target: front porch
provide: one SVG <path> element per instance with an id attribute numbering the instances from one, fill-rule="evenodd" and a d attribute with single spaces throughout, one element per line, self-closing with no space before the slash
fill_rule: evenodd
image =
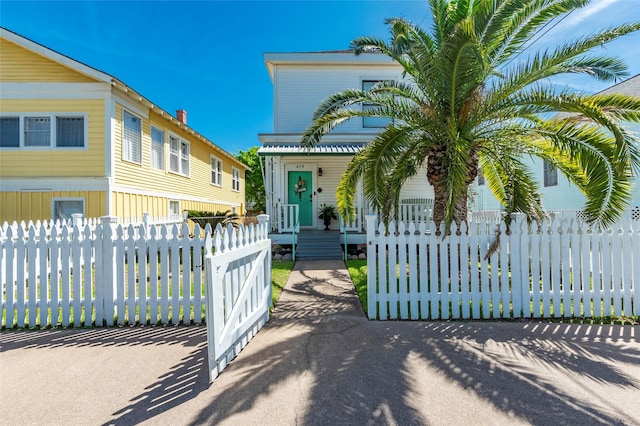
<path id="1" fill-rule="evenodd" d="M 365 216 L 373 211 L 369 206 L 363 207 L 358 205 L 355 209 L 356 213 L 353 220 L 346 223 L 341 217 L 332 223 L 333 229 L 323 230 L 300 226 L 300 206 L 296 204 L 277 204 L 274 215 L 270 221 L 271 229 L 269 236 L 274 243 L 280 245 L 291 245 L 293 250 L 293 258 L 301 260 L 345 259 L 347 245 L 366 244 Z M 429 199 L 405 199 L 399 207 L 398 216 L 399 221 L 420 223 L 425 222 L 431 221 L 433 201 Z"/>

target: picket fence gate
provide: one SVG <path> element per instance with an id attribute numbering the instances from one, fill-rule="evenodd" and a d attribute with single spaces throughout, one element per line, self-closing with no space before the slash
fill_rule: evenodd
<path id="1" fill-rule="evenodd" d="M 271 240 L 267 238 L 269 229 L 266 221 L 268 216 L 258 216 L 259 226 L 254 228 L 251 224 L 246 232 L 240 227 L 237 233 L 230 232 L 233 228 L 229 224 L 227 233 L 215 232 L 213 245 L 214 253 L 205 255 L 207 327 L 209 377 L 211 383 L 269 320 L 269 310 L 271 306 Z"/>
<path id="2" fill-rule="evenodd" d="M 211 253 L 214 243 L 210 226 L 205 228 L 203 237 L 200 227 L 196 225 L 191 236 L 187 224 L 167 226 L 124 226 L 115 224 L 116 218 L 104 217 L 99 223 L 84 221 L 72 227 L 65 223 L 18 225 L 0 227 L 0 270 L 2 327 L 39 327 L 108 325 L 203 323 L 205 307 L 205 291 L 203 265 L 205 253 Z M 220 238 L 227 239 L 220 249 L 220 253 L 231 251 L 243 252 L 246 246 L 267 239 L 268 217 L 264 215 L 256 226 L 218 229 L 215 234 Z"/>
<path id="3" fill-rule="evenodd" d="M 370 319 L 459 319 L 628 316 L 640 314 L 640 223 L 629 219 L 609 229 L 592 228 L 580 221 L 534 222 L 529 225 L 522 214 L 513 215 L 509 234 L 504 222 L 486 221 L 463 223 L 458 233 L 453 225 L 450 235 L 445 237 L 444 228 L 437 232 L 434 223 L 408 224 L 390 222 L 388 228 L 378 223 L 375 215 L 367 215 L 368 315 Z"/>

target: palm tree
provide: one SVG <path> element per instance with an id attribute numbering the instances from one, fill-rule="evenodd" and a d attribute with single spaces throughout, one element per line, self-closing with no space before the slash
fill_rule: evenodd
<path id="1" fill-rule="evenodd" d="M 448 225 L 466 220 L 468 188 L 481 170 L 489 187 L 508 212 L 523 212 L 534 219 L 544 215 L 538 186 L 525 160 L 530 157 L 546 160 L 560 171 L 586 195 L 585 213 L 588 220 L 607 224 L 619 217 L 630 201 L 633 173 L 640 171 L 640 153 L 633 134 L 622 126 L 623 121 L 640 121 L 640 98 L 616 94 L 591 95 L 555 89 L 548 78 L 567 73 L 585 74 L 602 81 L 613 81 L 626 77 L 626 67 L 621 59 L 591 52 L 595 48 L 640 28 L 640 23 L 618 26 L 570 41 L 554 50 L 520 57 L 528 43 L 549 22 L 588 4 L 590 0 L 429 0 L 434 27 L 428 32 L 402 19 L 387 19 L 392 39 L 388 42 L 368 36 L 351 42 L 356 54 L 375 51 L 388 55 L 403 67 L 403 80 L 380 82 L 368 91 L 349 89 L 332 95 L 319 105 L 301 141 L 304 146 L 312 146 L 339 124 L 356 117 L 388 117 L 393 119 L 350 163 L 337 190 L 339 213 L 347 218 L 351 217 L 357 182 L 362 179 L 364 193 L 386 221 L 397 208 L 401 185 L 426 164 L 428 182 L 434 187 L 434 222 Z M 373 105 L 365 109 L 358 106 L 363 103 Z"/>

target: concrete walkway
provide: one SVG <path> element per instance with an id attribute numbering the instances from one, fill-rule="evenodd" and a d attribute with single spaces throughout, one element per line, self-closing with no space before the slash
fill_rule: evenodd
<path id="1" fill-rule="evenodd" d="M 298 262 L 271 320 L 212 385 L 208 385 L 205 327 L 149 327 L 0 333 L 0 424 L 94 425 L 103 424 L 129 425 L 138 423 L 165 425 L 219 424 L 228 425 L 379 425 L 476 424 L 482 425 L 547 424 L 640 424 L 640 329 L 636 326 L 597 326 L 518 322 L 383 322 L 366 320 L 342 261 Z"/>

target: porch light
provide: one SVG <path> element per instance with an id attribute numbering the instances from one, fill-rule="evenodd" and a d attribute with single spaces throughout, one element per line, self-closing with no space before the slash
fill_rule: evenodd
<path id="1" fill-rule="evenodd" d="M 322 168 L 318 168 L 318 176 L 322 176 L 322 172 L 323 174 Z"/>

